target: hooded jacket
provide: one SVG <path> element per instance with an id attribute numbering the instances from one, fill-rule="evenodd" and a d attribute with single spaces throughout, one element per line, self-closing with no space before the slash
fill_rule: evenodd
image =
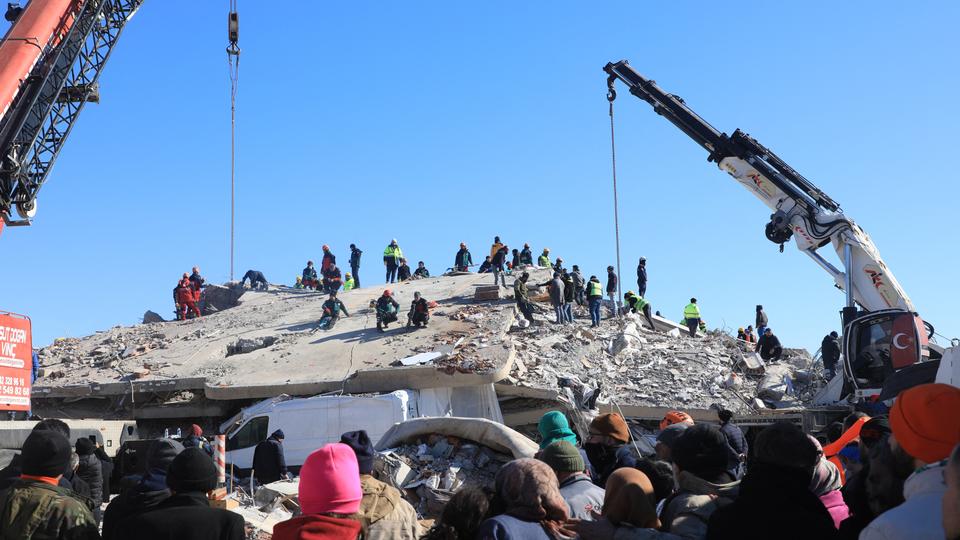
<path id="1" fill-rule="evenodd" d="M 173 538 L 180 540 L 241 540 L 245 539 L 244 528 L 244 519 L 238 514 L 228 510 L 210 507 L 204 492 L 186 492 L 173 495 L 160 503 L 150 511 L 127 518 L 118 524 L 115 533 L 115 538 L 135 538 L 139 540 L 166 540 Z"/>
<path id="2" fill-rule="evenodd" d="M 356 540 L 361 530 L 361 525 L 359 521 L 352 519 L 348 519 L 316 514 L 307 514 L 278 523 L 274 525 L 272 539 L 277 540 Z"/>
<path id="3" fill-rule="evenodd" d="M 422 534 L 416 512 L 409 502 L 403 499 L 397 489 L 382 482 L 369 475 L 361 474 L 360 478 L 363 495 L 358 513 L 362 523 L 366 524 L 367 530 L 364 540 L 417 540 Z"/>
<path id="4" fill-rule="evenodd" d="M 278 480 L 287 473 L 287 469 L 283 450 L 282 443 L 272 435 L 257 445 L 254 452 L 253 462 L 254 474 L 258 481 L 262 484 L 270 483 Z"/>
<path id="5" fill-rule="evenodd" d="M 0 540 L 18 540 L 30 538 L 38 540 L 66 538 L 80 540 L 100 538 L 93 516 L 86 504 L 74 498 L 68 489 L 35 480 L 17 479 L 10 488 L 0 493 Z"/>
<path id="6" fill-rule="evenodd" d="M 947 489 L 943 478 L 945 464 L 945 460 L 921 468 L 915 472 L 905 481 L 903 490 L 905 502 L 877 516 L 860 534 L 860 540 L 941 540 L 944 536 L 942 525 L 942 509 L 941 500 Z"/>
<path id="7" fill-rule="evenodd" d="M 77 469 L 76 474 L 88 484 L 90 489 L 90 496 L 97 508 L 103 501 L 104 486 L 101 463 L 95 454 L 88 454 L 79 456 L 80 461 Z"/>
<path id="8" fill-rule="evenodd" d="M 721 484 L 709 482 L 686 471 L 681 471 L 677 478 L 678 482 L 678 492 L 667 499 L 661 514 L 663 528 L 673 534 L 686 538 L 703 538 L 707 533 L 707 523 L 713 513 L 719 509 L 732 503 L 737 497 L 740 485 L 738 481 Z"/>

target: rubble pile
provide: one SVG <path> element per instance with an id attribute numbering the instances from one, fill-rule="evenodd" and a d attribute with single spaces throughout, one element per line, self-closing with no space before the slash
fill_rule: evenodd
<path id="1" fill-rule="evenodd" d="M 742 415 L 763 408 L 781 408 L 799 405 L 813 397 L 820 379 L 812 370 L 812 358 L 804 350 L 786 349 L 780 363 L 762 367 L 759 371 L 747 369 L 745 357 L 754 353 L 742 349 L 729 335 L 716 331 L 693 339 L 675 330 L 667 333 L 655 332 L 642 325 L 638 316 L 627 313 L 620 322 L 606 321 L 600 328 L 590 328 L 579 325 L 556 325 L 550 323 L 512 332 L 517 351 L 515 365 L 508 382 L 520 386 L 558 389 L 581 408 L 593 408 L 598 399 L 600 403 L 615 402 L 621 405 L 707 409 L 719 405 Z"/>
<path id="2" fill-rule="evenodd" d="M 165 366 L 160 362 L 140 362 L 134 358 L 155 350 L 167 348 L 167 336 L 154 327 L 143 325 L 137 332 L 121 331 L 120 326 L 98 334 L 95 340 L 82 340 L 75 338 L 58 338 L 50 345 L 38 351 L 38 356 L 46 378 L 56 379 L 65 376 L 64 367 L 76 368 L 87 367 L 94 369 L 114 369 L 121 373 L 128 373 L 134 377 L 143 376 L 153 370 L 158 370 Z"/>

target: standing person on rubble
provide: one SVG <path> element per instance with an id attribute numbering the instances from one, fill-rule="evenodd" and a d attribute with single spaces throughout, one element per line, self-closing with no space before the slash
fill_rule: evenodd
<path id="1" fill-rule="evenodd" d="M 400 265 L 397 270 L 397 281 L 402 282 L 410 280 L 412 275 L 411 270 L 405 258 L 400 258 Z"/>
<path id="2" fill-rule="evenodd" d="M 573 265 L 570 275 L 573 282 L 574 292 L 574 298 L 577 305 L 582 306 L 586 305 L 585 296 L 585 288 L 586 282 L 578 266 L 579 265 Z"/>
<path id="3" fill-rule="evenodd" d="M 429 320 L 429 304 L 427 300 L 422 297 L 421 293 L 418 291 L 414 293 L 414 297 L 407 319 L 407 327 L 415 326 L 418 328 L 422 326 L 427 327 Z"/>
<path id="4" fill-rule="evenodd" d="M 547 286 L 551 303 L 555 311 L 556 320 L 556 324 L 562 324 L 565 320 L 564 307 L 563 309 L 565 295 L 564 294 L 564 286 L 559 273 L 554 272 L 552 280 L 551 280 L 541 285 Z"/>
<path id="5" fill-rule="evenodd" d="M 756 305 L 756 325 L 758 334 L 762 336 L 765 332 L 766 328 L 768 325 L 768 318 L 764 310 L 762 305 Z"/>
<path id="6" fill-rule="evenodd" d="M 839 336 L 836 331 L 833 331 L 824 337 L 821 344 L 821 358 L 823 363 L 825 379 L 829 380 L 833 378 L 841 354 L 840 349 Z"/>
<path id="7" fill-rule="evenodd" d="M 754 333 L 753 327 L 752 325 L 748 325 L 744 332 L 746 337 L 745 336 L 745 341 L 749 343 L 756 343 L 757 339 Z"/>
<path id="8" fill-rule="evenodd" d="M 550 252 L 549 248 L 544 248 L 542 254 L 538 258 L 537 266 L 545 268 L 553 268 L 553 265 L 549 257 Z"/>
<path id="9" fill-rule="evenodd" d="M 279 480 L 288 474 L 283 447 L 284 434 L 281 429 L 277 429 L 268 438 L 257 445 L 254 452 L 253 462 L 254 476 L 262 486 Z"/>
<path id="10" fill-rule="evenodd" d="M 575 296 L 574 283 L 572 278 L 568 272 L 564 270 L 562 273 L 561 277 L 564 287 L 564 303 L 563 310 L 566 322 L 573 323 L 573 312 L 572 307 L 575 300 Z"/>
<path id="11" fill-rule="evenodd" d="M 511 250 L 512 257 L 511 266 L 511 270 L 516 270 L 522 265 L 520 261 L 520 253 L 518 249 L 515 248 Z"/>
<path id="12" fill-rule="evenodd" d="M 301 283 L 304 288 L 315 289 L 319 289 L 320 285 L 317 271 L 314 266 L 312 260 L 308 260 L 307 266 L 303 269 Z"/>
<path id="13" fill-rule="evenodd" d="M 590 424 L 588 430 L 588 436 L 583 446 L 585 452 L 589 459 L 593 475 L 593 481 L 597 486 L 604 487 L 610 475 L 617 469 L 624 467 L 635 467 L 637 463 L 637 457 L 629 443 L 631 436 L 629 428 L 621 415 L 616 413 L 605 413 L 597 416 Z"/>
<path id="14" fill-rule="evenodd" d="M 328 245 L 323 245 L 322 248 L 323 254 L 321 262 L 321 274 L 325 273 L 330 267 L 336 265 L 336 257 L 331 251 Z"/>
<path id="15" fill-rule="evenodd" d="M 597 276 L 592 275 L 586 286 L 587 299 L 591 317 L 591 327 L 599 327 L 601 319 L 601 309 L 603 297 L 603 288 Z"/>
<path id="16" fill-rule="evenodd" d="M 191 315 L 196 318 L 201 317 L 201 313 L 198 308 L 196 302 L 196 297 L 191 285 L 188 274 L 184 273 L 180 281 L 176 290 L 176 300 L 179 307 L 178 320 L 186 320 Z"/>
<path id="17" fill-rule="evenodd" d="M 199 303 L 203 287 L 205 287 L 205 281 L 201 274 L 198 266 L 193 266 L 191 274 L 189 278 L 194 295 L 194 301 Z"/>
<path id="18" fill-rule="evenodd" d="M 514 281 L 514 296 L 518 309 L 526 320 L 532 325 L 534 324 L 533 311 L 532 305 L 529 299 L 528 290 L 526 284 L 529 278 L 529 272 L 523 272 L 519 278 Z"/>
<path id="19" fill-rule="evenodd" d="M 365 530 L 364 540 L 417 540 L 423 534 L 414 507 L 402 497 L 398 489 L 372 477 L 376 452 L 366 431 L 360 430 L 344 433 L 339 441 L 351 448 L 356 456 L 361 490 L 363 494 L 357 514 Z"/>
<path id="20" fill-rule="evenodd" d="M 533 260 L 532 251 L 529 244 L 525 243 L 520 253 L 520 264 L 526 266 L 533 266 Z"/>
<path id="21" fill-rule="evenodd" d="M 460 248 L 455 257 L 454 271 L 461 272 L 465 272 L 469 271 L 469 267 L 473 266 L 472 256 L 465 243 L 461 241 Z"/>
<path id="22" fill-rule="evenodd" d="M 624 304 L 631 312 L 643 315 L 652 330 L 656 330 L 651 313 L 652 308 L 649 302 L 631 291 L 624 294 Z"/>
<path id="23" fill-rule="evenodd" d="M 376 302 L 376 307 L 377 327 L 378 331 L 382 332 L 388 327 L 389 323 L 397 321 L 397 315 L 399 308 L 399 303 L 392 297 L 392 293 L 390 289 L 386 289 L 382 295 Z"/>
<path id="24" fill-rule="evenodd" d="M 701 314 L 696 298 L 691 298 L 689 304 L 684 309 L 684 323 L 688 329 L 690 337 L 695 337 L 700 322 Z"/>
<path id="25" fill-rule="evenodd" d="M 490 257 L 493 259 L 499 250 L 505 246 L 500 240 L 500 236 L 495 236 L 493 244 L 491 246 L 490 253 Z"/>
<path id="26" fill-rule="evenodd" d="M 640 257 L 637 269 L 637 279 L 638 289 L 637 293 L 639 297 L 644 297 L 646 292 L 647 280 L 646 260 L 645 257 Z"/>
<path id="27" fill-rule="evenodd" d="M 397 276 L 397 272 L 403 255 L 396 239 L 392 239 L 390 243 L 384 250 L 383 257 L 384 264 L 386 268 L 386 283 L 395 283 Z"/>
<path id="28" fill-rule="evenodd" d="M 539 453 L 538 458 L 552 468 L 557 477 L 561 494 L 568 504 L 571 510 L 571 519 L 590 520 L 594 519 L 594 512 L 600 513 L 604 499 L 604 489 L 595 485 L 588 474 L 585 462 L 578 449 L 568 440 L 558 440 L 550 444 Z"/>
<path id="29" fill-rule="evenodd" d="M 766 361 L 770 361 L 775 362 L 780 360 L 783 350 L 780 341 L 773 333 L 771 329 L 767 327 L 757 343 L 755 352 L 759 352 L 762 359 Z"/>
<path id="30" fill-rule="evenodd" d="M 355 281 L 355 288 L 360 288 L 359 271 L 362 253 L 362 251 L 354 244 L 350 244 L 351 253 L 350 260 L 351 273 Z"/>
<path id="31" fill-rule="evenodd" d="M 509 252 L 507 246 L 500 244 L 500 248 L 492 255 L 491 262 L 491 269 L 494 276 L 494 286 L 499 284 L 506 288 L 505 277 L 505 268 L 506 258 Z"/>
<path id="32" fill-rule="evenodd" d="M 350 316 L 345 306 L 337 297 L 337 291 L 330 292 L 328 300 L 325 301 L 322 307 L 323 314 L 318 324 L 318 328 L 324 330 L 331 330 L 339 319 L 341 311 L 346 318 Z"/>
<path id="33" fill-rule="evenodd" d="M 618 297 L 618 277 L 614 271 L 614 266 L 608 266 L 607 269 L 608 274 L 607 279 L 606 290 L 607 296 L 610 300 L 613 306 L 614 316 L 619 316 L 620 312 L 620 303 Z"/>
<path id="34" fill-rule="evenodd" d="M 323 274 L 323 286 L 324 292 L 330 293 L 334 293 L 338 291 L 342 284 L 342 278 L 340 270 L 335 264 L 331 264 Z"/>

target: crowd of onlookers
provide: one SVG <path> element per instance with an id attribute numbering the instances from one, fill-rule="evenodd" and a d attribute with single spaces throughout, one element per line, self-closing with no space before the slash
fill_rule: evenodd
<path id="1" fill-rule="evenodd" d="M 652 455 L 642 453 L 630 425 L 617 413 L 598 414 L 581 437 L 571 429 L 567 416 L 555 410 L 539 420 L 540 448 L 534 457 L 512 460 L 497 471 L 493 488 L 465 486 L 452 495 L 436 522 L 425 524 L 400 491 L 373 476 L 376 451 L 366 431 L 350 432 L 311 453 L 299 470 L 299 515 L 273 526 L 275 540 L 338 539 L 647 539 L 953 539 L 960 538 L 960 389 L 942 384 L 924 384 L 901 392 L 886 417 L 853 413 L 819 440 L 788 421 L 775 423 L 747 438 L 726 409 L 718 412 L 720 424 L 698 422 L 682 411 L 672 411 L 661 420 Z M 80 438 L 71 446 L 69 428 L 59 420 L 39 421 L 13 462 L 0 472 L 0 538 L 245 539 L 244 519 L 238 513 L 209 506 L 208 494 L 217 486 L 217 471 L 207 451 L 187 437 L 188 448 L 173 439 L 155 439 L 147 451 L 145 473 L 121 479 L 120 494 L 110 499 L 101 518 L 99 510 L 107 500 L 96 444 Z"/>

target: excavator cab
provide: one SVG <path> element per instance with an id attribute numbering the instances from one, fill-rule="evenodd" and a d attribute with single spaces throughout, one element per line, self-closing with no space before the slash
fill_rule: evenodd
<path id="1" fill-rule="evenodd" d="M 881 395 L 890 384 L 918 371 L 927 372 L 931 366 L 919 366 L 929 359 L 928 334 L 926 326 L 920 317 L 914 313 L 898 309 L 890 309 L 867 313 L 856 318 L 845 327 L 843 344 L 845 381 L 845 395 L 853 394 L 857 400 Z"/>

